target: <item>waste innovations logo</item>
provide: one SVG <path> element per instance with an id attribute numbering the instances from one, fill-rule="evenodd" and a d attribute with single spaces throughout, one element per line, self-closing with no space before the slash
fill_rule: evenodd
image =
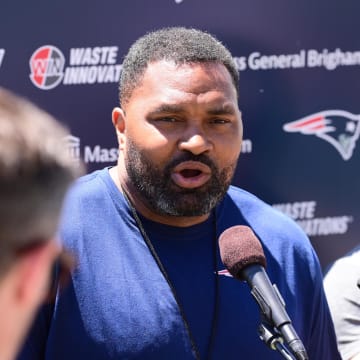
<path id="1" fill-rule="evenodd" d="M 82 48 L 71 48 L 69 52 L 69 65 L 65 66 L 66 61 L 63 52 L 58 48 L 52 45 L 45 45 L 35 50 L 31 57 L 29 62 L 30 68 L 30 78 L 33 84 L 40 89 L 45 90 L 49 90 L 54 88 L 60 84 L 67 85 L 95 84 L 102 83 L 115 83 L 119 82 L 122 65 L 117 63 L 118 46 L 102 46 Z"/>
<path id="2" fill-rule="evenodd" d="M 58 85 L 61 81 L 64 75 L 63 71 L 65 62 L 65 59 L 61 51 L 57 48 L 50 45 L 39 47 L 33 54 L 30 59 L 30 67 L 31 71 L 30 78 L 34 85 L 41 89 L 46 90 L 52 89 Z"/>
<path id="3" fill-rule="evenodd" d="M 0 49 L 0 68 L 1 66 L 2 65 L 5 54 L 5 49 L 1 48 Z"/>
<path id="4" fill-rule="evenodd" d="M 348 160 L 352 157 L 355 146 L 360 134 L 360 115 L 341 110 L 328 110 L 309 115 L 298 120 L 288 123 L 283 126 L 284 131 L 289 132 L 298 132 L 305 135 L 314 135 L 328 142 L 338 151 L 344 160 Z"/>
<path id="5" fill-rule="evenodd" d="M 275 204 L 271 205 L 297 222 L 300 227 L 305 231 L 308 236 L 322 236 L 344 234 L 348 231 L 349 224 L 353 222 L 353 216 L 348 215 L 317 217 L 315 215 L 317 203 L 316 201 L 304 201 L 300 202 Z"/>
<path id="6" fill-rule="evenodd" d="M 83 151 L 81 151 L 80 138 L 72 135 L 67 135 L 63 140 L 68 153 L 73 160 L 78 163 L 80 162 L 82 157 L 85 163 L 100 163 L 115 162 L 118 157 L 118 148 L 104 148 L 99 145 L 92 146 L 84 146 Z"/>

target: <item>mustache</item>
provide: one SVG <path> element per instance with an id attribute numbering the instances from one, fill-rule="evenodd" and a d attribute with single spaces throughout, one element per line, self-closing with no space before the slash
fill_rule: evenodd
<path id="1" fill-rule="evenodd" d="M 217 171 L 217 167 L 213 161 L 206 155 L 204 154 L 196 155 L 190 152 L 184 152 L 169 162 L 164 169 L 166 173 L 169 172 L 170 174 L 171 169 L 175 167 L 179 164 L 183 162 L 189 161 L 193 161 L 202 163 L 208 166 L 211 170 L 215 172 Z"/>

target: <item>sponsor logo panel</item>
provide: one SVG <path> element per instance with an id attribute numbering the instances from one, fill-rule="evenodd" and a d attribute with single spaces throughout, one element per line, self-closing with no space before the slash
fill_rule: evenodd
<path id="1" fill-rule="evenodd" d="M 239 71 L 250 70 L 258 71 L 265 70 L 275 70 L 313 68 L 323 68 L 329 71 L 333 71 L 339 67 L 348 66 L 360 66 L 360 50 L 352 51 L 344 51 L 338 47 L 332 50 L 325 48 L 321 50 L 311 49 L 300 49 L 297 53 L 279 54 L 263 54 L 259 51 L 255 51 L 246 56 L 234 57 L 235 62 Z"/>
<path id="2" fill-rule="evenodd" d="M 76 85 L 108 83 L 119 82 L 122 65 L 117 63 L 118 46 L 103 46 L 80 48 L 71 48 L 66 59 L 64 54 L 60 49 L 52 45 L 46 45 L 35 50 L 31 57 L 29 62 L 30 68 L 30 78 L 33 84 L 40 89 L 45 90 L 51 90 L 60 84 L 67 85 Z M 65 66 L 67 59 L 69 65 Z"/>
<path id="3" fill-rule="evenodd" d="M 52 45 L 44 45 L 34 51 L 30 58 L 30 79 L 35 86 L 43 90 L 51 90 L 60 84 L 67 85 L 80 85 L 119 82 L 122 64 L 117 62 L 118 56 L 118 46 L 103 46 L 70 48 L 66 56 L 62 50 Z M 233 57 L 239 71 L 251 70 L 256 71 L 313 68 L 322 68 L 331 71 L 343 66 L 360 66 L 360 51 L 344 51 L 339 48 L 332 50 L 326 48 L 321 50 L 311 49 L 300 49 L 297 53 L 283 54 L 263 54 L 259 51 L 255 51 L 246 56 Z M 5 50 L 0 49 L 0 66 Z M 179 4 L 183 0 L 174 0 Z"/>
<path id="4" fill-rule="evenodd" d="M 360 135 L 360 115 L 341 110 L 327 110 L 309 115 L 295 121 L 284 124 L 283 130 L 287 132 L 297 132 L 306 135 L 314 135 L 326 141 L 336 149 L 344 160 L 349 160 L 352 156 L 358 139 Z"/>
<path id="5" fill-rule="evenodd" d="M 353 221 L 353 215 L 344 215 L 326 216 L 320 217 L 316 216 L 317 201 L 301 201 L 299 202 L 287 203 L 273 204 L 272 206 L 297 222 L 299 226 L 303 229 L 308 236 L 316 236 L 339 235 L 346 234 L 350 225 Z"/>
<path id="6" fill-rule="evenodd" d="M 80 138 L 72 135 L 69 135 L 64 138 L 64 145 L 67 149 L 70 156 L 75 162 L 80 162 L 82 158 L 85 164 L 90 163 L 100 163 L 115 162 L 118 157 L 118 148 L 105 148 L 98 145 L 91 146 L 85 145 L 81 150 Z"/>

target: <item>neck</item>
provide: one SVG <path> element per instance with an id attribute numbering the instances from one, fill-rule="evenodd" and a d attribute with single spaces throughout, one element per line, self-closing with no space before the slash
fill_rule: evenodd
<path id="1" fill-rule="evenodd" d="M 0 282 L 0 358 L 2 360 L 12 360 L 16 357 L 18 349 L 21 344 L 21 341 L 25 334 L 25 327 L 28 321 L 27 318 L 27 314 L 24 313 L 22 308 L 18 306 L 13 296 L 14 292 L 11 282 L 6 279 Z"/>
<path id="2" fill-rule="evenodd" d="M 14 343 L 14 341 L 9 338 L 5 333 L 6 329 L 2 329 L 0 335 L 0 358 L 3 360 L 14 360 L 17 354 L 17 348 Z"/>
<path id="3" fill-rule="evenodd" d="M 162 215 L 157 213 L 150 208 L 147 204 L 139 195 L 128 181 L 122 175 L 123 172 L 120 169 L 119 165 L 110 169 L 110 175 L 120 192 L 124 192 L 125 191 L 131 203 L 140 214 L 144 217 L 152 221 L 160 223 L 167 225 L 181 227 L 186 227 L 198 224 L 205 221 L 209 216 L 211 214 L 207 214 L 199 216 L 193 216 L 189 217 L 185 216 L 174 216 Z"/>

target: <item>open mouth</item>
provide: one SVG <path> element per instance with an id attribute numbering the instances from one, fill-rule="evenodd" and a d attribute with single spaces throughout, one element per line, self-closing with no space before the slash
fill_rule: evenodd
<path id="1" fill-rule="evenodd" d="M 181 171 L 180 172 L 180 173 L 183 177 L 188 178 L 195 177 L 201 175 L 202 172 L 200 170 L 194 169 L 185 169 Z"/>
<path id="2" fill-rule="evenodd" d="M 202 163 L 193 161 L 187 161 L 182 163 L 175 167 L 171 175 L 172 180 L 180 187 L 185 188 L 194 188 L 199 187 L 203 185 L 210 179 L 211 175 L 211 169 L 206 165 Z"/>

